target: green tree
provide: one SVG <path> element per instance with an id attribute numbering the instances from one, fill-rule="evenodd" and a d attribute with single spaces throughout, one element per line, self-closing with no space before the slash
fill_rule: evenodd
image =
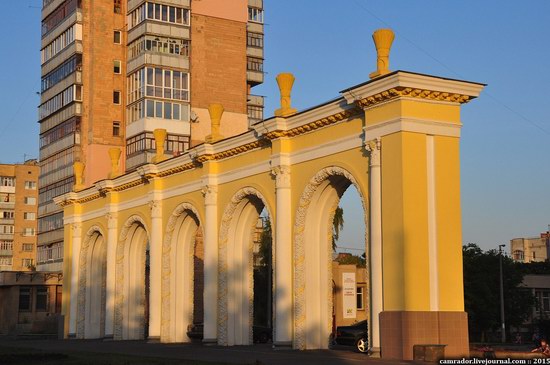
<path id="1" fill-rule="evenodd" d="M 500 284 L 499 257 L 499 252 L 495 250 L 483 251 L 474 242 L 463 246 L 464 293 L 465 309 L 468 314 L 470 338 L 473 341 L 486 341 L 488 332 L 497 330 L 500 325 L 500 295 L 499 288 Z M 511 258 L 503 256 L 503 274 L 504 302 L 507 330 L 512 326 L 516 327 L 523 323 L 529 316 L 534 302 L 534 298 L 531 293 L 520 287 L 525 271 L 522 264 L 514 262 Z"/>
<path id="2" fill-rule="evenodd" d="M 333 251 L 335 251 L 337 246 L 336 245 L 337 240 L 338 242 L 340 231 L 343 229 L 344 225 L 344 213 L 342 208 L 338 206 L 335 211 L 333 222 L 332 246 Z"/>

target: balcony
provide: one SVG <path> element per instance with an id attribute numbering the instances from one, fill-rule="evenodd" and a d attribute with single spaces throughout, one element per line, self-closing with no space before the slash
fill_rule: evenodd
<path id="1" fill-rule="evenodd" d="M 190 39 L 190 29 L 188 25 L 165 23 L 160 23 L 150 19 L 149 19 L 142 22 L 134 27 L 128 31 L 128 38 L 127 40 L 128 44 L 132 43 L 133 41 L 146 34 L 153 34 L 161 36 L 171 37 L 173 38 Z"/>
<path id="2" fill-rule="evenodd" d="M 39 245 L 45 245 L 56 242 L 63 242 L 64 235 L 64 231 L 62 227 L 60 229 L 39 234 L 37 239 Z"/>
<path id="3" fill-rule="evenodd" d="M 43 160 L 53 155 L 58 152 L 66 149 L 71 147 L 75 145 L 80 145 L 80 133 L 72 133 L 40 149 L 40 159 Z"/>
<path id="4" fill-rule="evenodd" d="M 15 186 L 0 186 L 0 193 L 10 193 L 14 194 L 15 192 Z"/>
<path id="5" fill-rule="evenodd" d="M 12 265 L 0 265 L 0 271 L 12 271 Z"/>
<path id="6" fill-rule="evenodd" d="M 12 241 L 14 238 L 14 233 L 0 233 L 0 240 L 8 240 Z"/>
<path id="7" fill-rule="evenodd" d="M 47 248 L 39 247 L 37 254 L 37 264 L 40 265 L 59 262 L 63 261 L 63 244 Z"/>
<path id="8" fill-rule="evenodd" d="M 251 70 L 247 70 L 247 81 L 253 86 L 255 86 L 263 83 L 264 81 L 264 73 L 261 71 Z"/>
<path id="9" fill-rule="evenodd" d="M 264 97 L 255 95 L 248 95 L 248 100 L 247 107 L 249 126 L 251 126 L 263 120 L 264 118 Z"/>
<path id="10" fill-rule="evenodd" d="M 172 68 L 189 70 L 190 65 L 189 61 L 189 57 L 178 55 L 166 53 L 148 52 L 146 51 L 131 59 L 127 63 L 127 74 L 130 74 L 146 65 L 155 65 L 168 67 Z"/>
<path id="11" fill-rule="evenodd" d="M 14 225 L 14 219 L 12 218 L 0 218 L 0 224 L 3 225 Z"/>
<path id="12" fill-rule="evenodd" d="M 13 242 L 1 242 L 0 245 L 0 255 L 3 256 L 12 256 L 13 254 Z"/>
<path id="13" fill-rule="evenodd" d="M 2 209 L 13 210 L 15 207 L 15 202 L 13 201 L 9 202 L 0 202 L 0 209 Z"/>
<path id="14" fill-rule="evenodd" d="M 150 162 L 152 158 L 157 154 L 151 150 L 152 151 L 142 151 L 135 154 L 126 158 L 126 172 L 131 171 L 140 166 Z"/>

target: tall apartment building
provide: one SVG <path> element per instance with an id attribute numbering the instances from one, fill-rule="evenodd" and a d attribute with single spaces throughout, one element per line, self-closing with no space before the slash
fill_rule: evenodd
<path id="1" fill-rule="evenodd" d="M 515 238 L 510 241 L 510 252 L 514 261 L 526 263 L 535 262 L 540 262 L 548 260 L 550 257 L 550 232 L 542 232 L 539 237 Z"/>
<path id="2" fill-rule="evenodd" d="M 0 271 L 22 271 L 31 270 L 35 264 L 37 220 L 37 200 L 38 196 L 37 185 L 39 170 L 36 160 L 30 160 L 22 164 L 8 165 L 0 163 Z"/>
<path id="3" fill-rule="evenodd" d="M 109 149 L 117 146 L 124 151 L 120 163 L 124 170 L 130 171 L 151 161 L 155 150 L 153 130 L 159 128 L 166 129 L 165 155 L 169 157 L 182 153 L 192 145 L 202 143 L 211 130 L 207 107 L 212 103 L 222 103 L 225 111 L 220 133 L 226 137 L 242 133 L 252 124 L 263 118 L 263 97 L 252 95 L 251 88 L 263 82 L 263 0 L 107 0 L 99 2 L 76 0 L 43 0 L 42 19 L 42 90 L 39 112 L 40 134 L 40 152 L 38 266 L 40 270 L 61 270 L 63 253 L 62 210 L 54 205 L 52 198 L 72 190 L 74 183 L 73 163 L 78 160 L 85 164 L 84 185 L 88 186 L 107 177 L 110 170 Z"/>

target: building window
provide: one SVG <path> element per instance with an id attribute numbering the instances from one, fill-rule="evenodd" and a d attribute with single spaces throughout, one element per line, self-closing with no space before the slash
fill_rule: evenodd
<path id="1" fill-rule="evenodd" d="M 357 287 L 356 296 L 356 305 L 358 310 L 363 310 L 364 308 L 364 287 Z"/>
<path id="2" fill-rule="evenodd" d="M 76 71 L 80 71 L 82 66 L 82 54 L 76 54 L 42 78 L 41 85 L 41 91 L 43 92 L 49 89 Z"/>
<path id="3" fill-rule="evenodd" d="M 48 309 L 48 288 L 46 287 L 37 287 L 36 290 L 36 311 L 47 311 Z"/>
<path id="4" fill-rule="evenodd" d="M 68 45 L 72 44 L 76 40 L 82 40 L 82 25 L 78 23 L 72 26 L 66 30 L 45 47 L 41 51 L 41 64 L 45 63 L 65 49 Z"/>
<path id="5" fill-rule="evenodd" d="M 122 12 L 121 0 L 114 0 L 114 13 L 119 14 L 123 13 Z"/>
<path id="6" fill-rule="evenodd" d="M 182 25 L 189 25 L 189 9 L 160 4 L 156 4 L 151 2 L 146 2 L 131 12 L 128 16 L 129 29 L 134 27 L 146 19 Z"/>
<path id="7" fill-rule="evenodd" d="M 30 236 L 35 236 L 35 229 L 33 228 L 24 228 L 22 234 L 22 235 L 27 237 Z"/>
<path id="8" fill-rule="evenodd" d="M 36 198 L 34 197 L 25 197 L 24 199 L 24 203 L 27 205 L 36 205 Z"/>
<path id="9" fill-rule="evenodd" d="M 13 251 L 13 241 L 0 241 L 0 251 Z"/>
<path id="10" fill-rule="evenodd" d="M 165 37 L 145 35 L 131 43 L 128 48 L 128 58 L 131 59 L 145 52 L 149 52 L 169 54 L 178 55 L 188 57 L 190 52 L 190 41 L 188 40 Z"/>
<path id="11" fill-rule="evenodd" d="M 516 250 L 513 252 L 513 256 L 514 260 L 521 261 L 524 259 L 524 252 L 521 250 Z"/>
<path id="12" fill-rule="evenodd" d="M 113 122 L 112 132 L 113 136 L 120 136 L 120 122 Z"/>
<path id="13" fill-rule="evenodd" d="M 113 91 L 113 103 L 119 105 L 121 104 L 120 96 L 121 98 L 121 92 L 119 91 Z"/>
<path id="14" fill-rule="evenodd" d="M 114 31 L 114 43 L 116 44 L 120 44 L 122 43 L 121 36 L 121 31 Z"/>
<path id="15" fill-rule="evenodd" d="M 250 7 L 248 9 L 248 20 L 252 22 L 263 23 L 264 21 L 264 13 L 263 9 L 262 9 Z"/>
<path id="16" fill-rule="evenodd" d="M 32 306 L 31 297 L 31 288 L 29 287 L 20 287 L 19 292 L 19 311 L 31 311 L 31 304 Z"/>
<path id="17" fill-rule="evenodd" d="M 25 258 L 23 259 L 22 260 L 22 266 L 25 268 L 31 268 L 33 266 L 33 262 L 34 260 L 30 258 Z"/>
<path id="18" fill-rule="evenodd" d="M 252 47 L 259 48 L 263 48 L 264 46 L 264 35 L 260 33 L 254 33 L 248 32 L 247 35 L 247 46 Z"/>
<path id="19" fill-rule="evenodd" d="M 22 245 L 23 251 L 28 252 L 32 252 L 34 248 L 34 245 L 33 244 L 29 244 L 27 243 Z"/>
<path id="20" fill-rule="evenodd" d="M 114 60 L 114 68 L 113 70 L 115 74 L 121 74 L 122 70 L 121 69 L 121 61 L 119 60 Z"/>
<path id="21" fill-rule="evenodd" d="M 255 106 L 248 106 L 248 118 L 254 122 L 263 120 L 263 114 L 264 110 L 263 107 Z"/>
<path id="22" fill-rule="evenodd" d="M 189 74 L 184 72 L 163 69 L 159 68 L 145 67 L 133 73 L 127 79 L 128 93 L 127 97 L 129 105 L 146 96 L 153 97 L 176 100 L 189 101 Z"/>
<path id="23" fill-rule="evenodd" d="M 14 187 L 15 185 L 15 178 L 13 177 L 0 177 L 0 186 L 5 186 Z"/>
<path id="24" fill-rule="evenodd" d="M 56 95 L 39 106 L 39 118 L 43 119 L 56 112 L 63 108 L 74 101 L 82 101 L 82 85 L 73 85 L 68 88 L 64 90 L 60 93 Z"/>
<path id="25" fill-rule="evenodd" d="M 14 212 L 12 211 L 4 211 L 2 215 L 3 219 L 13 219 L 14 217 Z"/>
<path id="26" fill-rule="evenodd" d="M 35 181 L 25 181 L 25 189 L 30 190 L 36 190 L 37 184 Z"/>
<path id="27" fill-rule="evenodd" d="M 262 59 L 254 58 L 249 57 L 247 60 L 247 70 L 252 71 L 263 72 L 263 61 Z"/>
<path id="28" fill-rule="evenodd" d="M 14 234 L 14 226 L 12 225 L 0 225 L 0 233 L 7 234 Z"/>

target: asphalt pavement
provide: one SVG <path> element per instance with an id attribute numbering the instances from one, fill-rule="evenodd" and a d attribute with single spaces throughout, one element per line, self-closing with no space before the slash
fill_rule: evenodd
<path id="1" fill-rule="evenodd" d="M 213 346 L 205 346 L 199 343 L 183 344 L 172 344 L 150 343 L 143 341 L 114 341 L 92 340 L 5 340 L 1 342 L 7 346 L 39 349 L 49 351 L 75 351 L 134 355 L 161 358 L 195 360 L 236 364 L 287 365 L 332 365 L 371 364 L 410 364 L 412 362 L 383 360 L 378 358 L 373 358 L 361 353 L 354 352 L 351 347 L 342 346 L 329 350 L 313 350 L 305 351 L 272 349 L 271 344 L 262 344 L 250 346 L 235 346 L 231 347 Z"/>

